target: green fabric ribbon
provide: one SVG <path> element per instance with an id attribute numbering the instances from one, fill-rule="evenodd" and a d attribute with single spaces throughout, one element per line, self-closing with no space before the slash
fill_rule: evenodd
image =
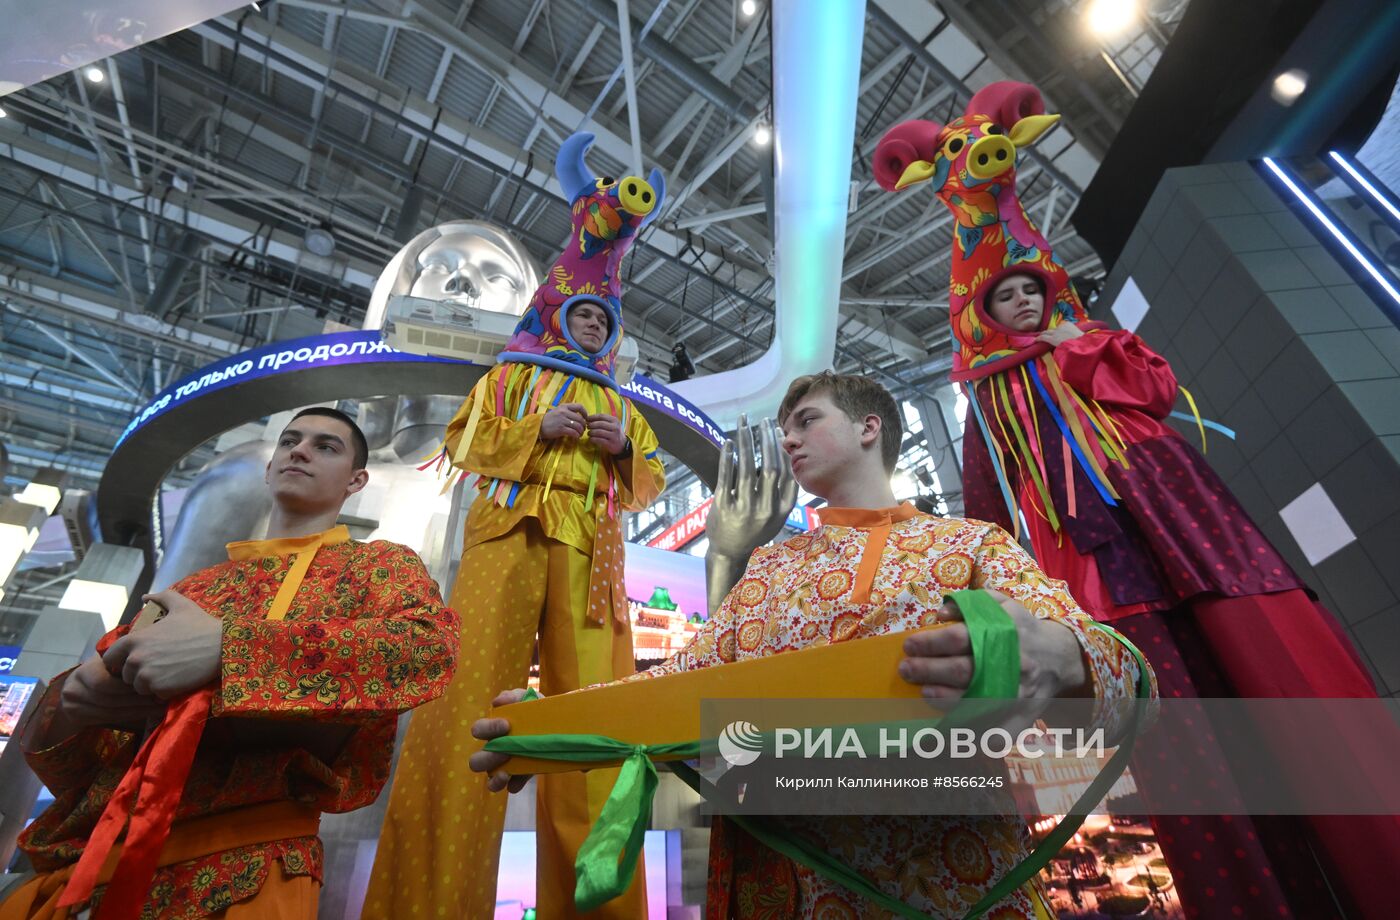
<path id="1" fill-rule="evenodd" d="M 965 699 L 1014 699 L 1019 696 L 1020 676 L 1020 659 L 1019 638 L 1014 622 L 995 599 L 983 590 L 964 590 L 951 593 L 950 597 L 956 604 L 968 629 L 972 647 L 973 677 L 964 695 Z"/>
<path id="2" fill-rule="evenodd" d="M 587 913 L 623 893 L 631 884 L 650 819 L 658 776 L 652 758 L 668 756 L 694 758 L 716 753 L 715 742 L 694 741 L 652 745 L 635 745 L 596 735 L 548 734 L 531 736 L 504 736 L 488 742 L 486 750 L 498 753 L 580 763 L 610 763 L 622 760 L 621 769 L 609 796 L 576 857 L 575 902 L 580 912 Z"/>
<path id="3" fill-rule="evenodd" d="M 599 735 L 554 734 L 529 736 L 505 736 L 488 741 L 485 750 L 511 755 L 583 763 L 623 762 L 618 777 L 601 813 L 577 854 L 575 901 L 580 912 L 589 912 L 623 893 L 632 882 L 650 818 L 658 778 L 652 757 L 674 757 L 670 769 L 699 794 L 708 797 L 709 784 L 683 760 L 715 754 L 718 748 L 714 739 L 651 745 L 629 744 Z M 1019 640 L 1014 622 L 990 595 L 978 589 L 952 593 L 970 633 L 975 673 L 964 699 L 1015 699 L 1019 693 L 1020 667 Z M 1102 799 L 1127 765 L 1142 713 L 1141 704 L 1134 714 L 1128 737 L 1061 823 L 1027 857 L 991 888 L 966 916 L 974 920 L 1041 870 L 1079 828 L 1090 809 Z M 929 920 L 928 916 L 888 895 L 831 854 L 763 817 L 730 815 L 728 819 L 763 844 L 903 918 Z M 1138 700 L 1146 700 L 1151 693 L 1146 663 L 1138 649 L 1111 628 L 1095 622 L 1094 626 L 1112 635 L 1131 652 L 1139 664 Z"/>

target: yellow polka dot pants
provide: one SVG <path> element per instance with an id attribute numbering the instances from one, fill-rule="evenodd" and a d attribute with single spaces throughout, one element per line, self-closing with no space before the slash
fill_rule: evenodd
<path id="1" fill-rule="evenodd" d="M 635 668 L 629 627 L 610 623 L 602 627 L 585 623 L 590 557 L 573 547 L 545 538 L 536 520 L 528 518 L 505 536 L 473 546 L 464 554 L 450 604 L 462 617 L 462 640 L 454 680 L 443 697 L 417 710 L 412 716 L 395 779 L 362 917 L 366 920 L 415 917 L 484 920 L 493 916 L 506 795 L 488 793 L 483 776 L 470 772 L 467 759 L 482 746 L 470 734 L 471 723 L 487 714 L 496 693 L 525 685 L 538 633 L 542 693 L 552 695 L 627 676 Z M 616 769 L 542 775 L 537 779 L 537 905 L 541 918 L 580 917 L 573 905 L 575 855 L 609 793 Z M 628 919 L 645 917 L 644 871 L 640 867 L 629 891 L 586 917 Z"/>

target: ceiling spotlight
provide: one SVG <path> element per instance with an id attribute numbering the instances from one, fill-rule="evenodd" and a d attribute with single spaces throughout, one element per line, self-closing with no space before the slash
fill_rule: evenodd
<path id="1" fill-rule="evenodd" d="M 95 84 L 99 84 L 103 82 L 105 78 L 103 71 L 95 66 L 85 69 L 85 75 L 88 81 Z"/>
<path id="2" fill-rule="evenodd" d="M 1285 106 L 1289 106 L 1306 90 L 1308 74 L 1301 69 L 1293 68 L 1277 75 L 1274 79 L 1272 84 L 1271 95 L 1274 100 Z"/>
<path id="3" fill-rule="evenodd" d="M 746 17 L 751 17 L 755 15 L 758 9 L 756 0 L 742 0 L 740 7 L 740 12 Z"/>
<path id="4" fill-rule="evenodd" d="M 772 142 L 772 130 L 766 123 L 760 123 L 755 129 L 753 136 L 753 140 L 756 145 L 760 147 L 766 147 Z"/>
<path id="5" fill-rule="evenodd" d="M 1092 33 L 1101 38 L 1110 38 L 1123 33 L 1138 17 L 1138 5 L 1136 0 L 1090 0 L 1085 13 L 1086 22 Z"/>
<path id="6" fill-rule="evenodd" d="M 0 106 L 0 119 L 7 117 L 7 112 Z"/>
<path id="7" fill-rule="evenodd" d="M 336 246 L 336 240 L 333 234 L 324 225 L 308 229 L 304 236 L 304 246 L 307 251 L 317 256 L 328 257 L 334 253 Z"/>

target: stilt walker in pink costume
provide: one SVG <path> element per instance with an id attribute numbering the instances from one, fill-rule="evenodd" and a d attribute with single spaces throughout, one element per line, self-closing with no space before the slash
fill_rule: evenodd
<path id="1" fill-rule="evenodd" d="M 875 150 L 875 179 L 890 192 L 928 180 L 955 218 L 949 310 L 954 351 L 953 380 L 965 388 L 969 402 L 963 470 L 966 513 L 1016 531 L 1023 516 L 1038 560 L 1047 574 L 1065 580 L 1085 610 L 1115 626 L 1142 649 L 1156 668 L 1163 697 L 1367 698 L 1376 696 L 1372 682 L 1329 612 L 1317 603 L 1198 451 L 1164 422 L 1179 390 L 1170 366 L 1134 335 L 1090 320 L 1048 243 L 1027 215 L 1015 191 L 1015 155 L 1055 123 L 1034 86 L 1002 81 L 974 94 L 964 115 L 949 122 L 909 121 L 891 128 Z M 1338 914 L 1329 886 L 1350 916 L 1394 916 L 1390 876 L 1400 863 L 1400 819 L 1313 817 L 1301 822 L 1247 817 L 1172 816 L 1153 821 L 1190 917 L 1324 917 Z M 1153 788 L 1165 789 L 1181 766 L 1138 762 L 1133 769 L 1150 804 Z M 1213 736 L 1205 731 L 1186 747 L 1214 748 Z"/>

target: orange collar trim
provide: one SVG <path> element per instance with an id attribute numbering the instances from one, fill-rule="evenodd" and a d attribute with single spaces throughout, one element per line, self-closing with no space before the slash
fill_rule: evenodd
<path id="1" fill-rule="evenodd" d="M 868 529 L 904 521 L 922 514 L 912 503 L 907 502 L 894 507 L 877 509 L 824 507 L 817 510 L 821 523 L 838 526 Z"/>
<path id="2" fill-rule="evenodd" d="M 281 556 L 297 554 L 309 549 L 349 542 L 350 536 L 348 529 L 345 525 L 338 525 L 328 530 L 306 536 L 259 540 L 240 541 L 227 544 L 227 550 L 230 561 L 243 561 L 274 556 Z"/>

